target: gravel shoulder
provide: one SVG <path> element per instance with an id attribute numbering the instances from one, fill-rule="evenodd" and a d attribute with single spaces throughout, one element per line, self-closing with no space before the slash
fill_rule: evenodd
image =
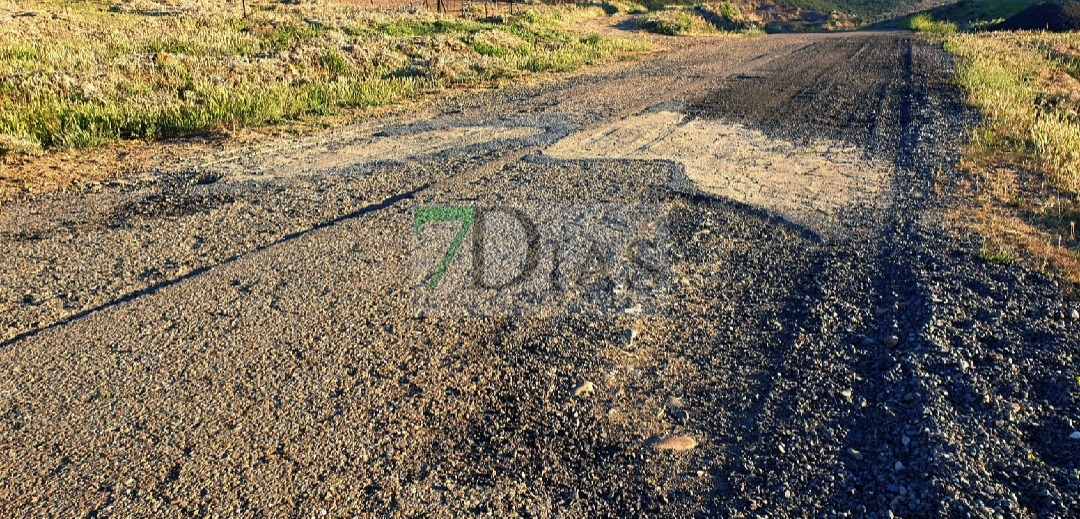
<path id="1" fill-rule="evenodd" d="M 940 178 L 952 175 L 967 125 L 976 120 L 947 80 L 953 63 L 940 49 L 903 32 L 684 39 L 665 53 L 548 83 L 445 99 L 414 115 L 397 114 L 299 141 L 151 172 L 144 180 L 74 194 L 54 193 L 25 198 L 0 210 L 0 249 L 7 261 L 0 280 L 0 425 L 0 511 L 29 516 L 533 516 L 1074 516 L 1080 504 L 1080 404 L 1078 306 L 1039 273 L 980 262 L 977 241 L 942 225 L 943 209 L 964 201 L 941 189 Z M 603 282 L 512 310 L 465 291 L 451 311 L 430 303 L 415 276 L 415 211 L 438 204 L 513 205 L 606 224 L 624 217 L 609 208 L 646 208 L 638 233 L 663 228 L 664 281 L 644 313 Z M 469 278 L 464 259 L 448 267 L 447 282 Z"/>

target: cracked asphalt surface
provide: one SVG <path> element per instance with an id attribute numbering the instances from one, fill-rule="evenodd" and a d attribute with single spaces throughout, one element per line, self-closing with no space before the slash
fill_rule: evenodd
<path id="1" fill-rule="evenodd" d="M 905 32 L 678 40 L 669 51 L 541 84 L 447 98 L 411 115 L 387 115 L 286 145 L 278 142 L 189 164 L 168 165 L 142 178 L 15 200 L 0 208 L 0 312 L 0 509 L 8 516 L 103 517 L 603 516 L 812 517 L 850 516 L 1065 517 L 1080 515 L 1080 424 L 1080 319 L 1053 281 L 1021 267 L 999 267 L 977 259 L 978 241 L 941 226 L 941 209 L 964 201 L 942 188 L 941 179 L 953 176 L 965 128 L 978 121 L 949 82 L 952 60 L 938 48 Z M 598 274 L 548 298 L 524 290 L 510 294 L 522 307 L 484 306 L 485 289 L 468 287 L 471 234 L 445 276 L 457 299 L 447 308 L 417 281 L 415 210 L 436 205 L 524 207 L 564 215 L 622 207 L 651 209 L 649 223 L 601 214 L 578 234 L 602 240 L 614 225 L 653 237 L 662 228 L 663 277 L 643 291 L 654 306 L 635 307 L 633 290 Z M 712 134 L 706 170 L 688 156 Z M 580 141 L 620 147 L 618 154 L 574 150 Z M 859 197 L 824 201 L 839 180 Z M 506 231 L 507 248 L 521 255 L 521 237 Z M 649 126 L 656 113 L 673 128 L 662 133 Z M 846 169 L 838 181 L 826 172 L 841 158 Z M 780 161 L 797 150 L 807 161 Z M 539 259 L 545 276 L 555 262 Z"/>

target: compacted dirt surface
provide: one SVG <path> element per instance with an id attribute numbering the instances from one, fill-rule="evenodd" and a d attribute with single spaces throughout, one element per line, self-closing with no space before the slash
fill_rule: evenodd
<path id="1" fill-rule="evenodd" d="M 941 227 L 942 211 L 960 202 L 946 190 L 967 128 L 978 121 L 948 82 L 952 60 L 938 48 L 903 32 L 681 40 L 668 51 L 560 80 L 445 99 L 414 114 L 374 118 L 328 134 L 160 167 L 130 180 L 7 201 L 0 209 L 0 508 L 5 516 L 107 517 L 600 516 L 1065 517 L 1080 515 L 1080 316 L 1053 281 L 1021 267 L 996 267 L 977 258 L 978 240 Z"/>

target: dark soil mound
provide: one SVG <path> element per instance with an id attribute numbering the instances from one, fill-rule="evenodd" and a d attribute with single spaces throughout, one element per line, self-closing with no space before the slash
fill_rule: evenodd
<path id="1" fill-rule="evenodd" d="M 1054 32 L 1064 32 L 1080 30 L 1080 1 L 1071 0 L 1063 3 L 1044 3 L 1027 8 L 1014 16 L 995 26 L 994 30 L 1046 30 Z"/>

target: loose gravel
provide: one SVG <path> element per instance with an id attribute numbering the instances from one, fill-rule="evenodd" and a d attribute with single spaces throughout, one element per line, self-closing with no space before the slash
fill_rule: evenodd
<path id="1" fill-rule="evenodd" d="M 662 55 L 548 83 L 447 99 L 414 116 L 371 121 L 315 140 L 159 170 L 140 181 L 96 186 L 84 193 L 26 196 L 0 212 L 0 249 L 7 260 L 1 277 L 0 420 L 0 511 L 21 516 L 548 516 L 779 517 L 1074 516 L 1080 509 L 1080 386 L 1077 305 L 1040 273 L 979 261 L 977 239 L 941 226 L 940 212 L 964 200 L 934 186 L 940 175 L 954 175 L 964 128 L 976 121 L 948 80 L 953 64 L 939 48 L 902 32 L 684 40 Z M 626 288 L 598 282 L 512 312 L 475 312 L 467 297 L 449 312 L 418 307 L 412 250 L 416 209 L 441 203 L 535 207 L 655 207 L 665 246 L 658 309 L 600 297 Z M 661 111 L 680 113 L 688 120 L 740 124 L 793 147 L 840 141 L 873 163 L 891 165 L 877 200 L 838 208 L 842 232 L 828 232 L 696 185 L 681 162 L 654 158 L 554 157 L 543 151 L 571 135 L 592 135 L 624 119 Z M 451 135 L 456 127 L 471 131 L 464 146 L 394 146 L 392 140 Z M 364 149 L 379 144 L 388 156 L 376 160 Z M 776 194 L 796 202 L 807 193 L 794 189 Z M 454 263 L 446 276 L 467 276 L 467 266 Z M 480 127 L 491 127 L 491 140 L 475 137 Z"/>

